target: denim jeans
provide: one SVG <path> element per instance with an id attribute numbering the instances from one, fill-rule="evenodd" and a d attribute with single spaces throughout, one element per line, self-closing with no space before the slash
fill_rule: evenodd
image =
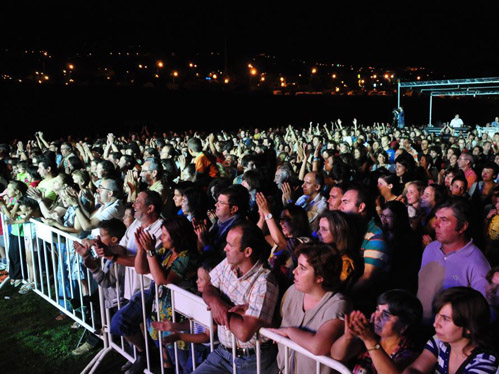
<path id="1" fill-rule="evenodd" d="M 115 313 L 111 321 L 111 334 L 115 335 L 126 336 L 132 335 L 140 330 L 140 325 L 143 321 L 141 291 L 137 291 L 131 298 L 129 302 Z M 149 289 L 144 289 L 145 306 L 146 310 L 146 316 L 150 314 L 151 309 L 154 296 L 154 292 Z"/>
<path id="2" fill-rule="evenodd" d="M 209 355 L 202 365 L 199 366 L 194 372 L 194 374 L 205 374 L 228 373 L 233 373 L 232 360 L 232 353 L 228 351 L 220 345 L 220 346 Z M 277 374 L 277 366 L 275 366 L 277 350 L 276 345 L 271 344 L 265 349 L 261 351 L 261 373 L 270 374 Z M 256 373 L 257 366 L 256 354 L 246 357 L 235 358 L 237 374 L 252 374 Z"/>

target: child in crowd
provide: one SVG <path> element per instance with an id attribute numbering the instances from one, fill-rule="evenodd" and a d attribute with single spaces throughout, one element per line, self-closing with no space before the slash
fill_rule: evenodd
<path id="1" fill-rule="evenodd" d="M 115 309 L 118 305 L 118 299 L 121 305 L 124 303 L 123 294 L 124 289 L 123 284 L 124 281 L 125 267 L 105 258 L 100 259 L 92 256 L 91 248 L 94 244 L 99 248 L 107 247 L 118 250 L 123 248 L 117 245 L 120 241 L 126 231 L 126 226 L 121 220 L 115 218 L 108 220 L 104 220 L 99 223 L 99 235 L 96 240 L 85 240 L 83 245 L 74 241 L 75 251 L 82 257 L 84 265 L 91 271 L 94 279 L 102 288 L 106 309 Z M 80 355 L 85 353 L 96 347 L 100 340 L 92 334 L 86 342 L 72 352 L 75 355 Z M 120 293 L 118 296 L 116 284 L 117 282 L 122 286 L 119 287 Z M 113 255 L 126 255 L 125 251 L 118 253 L 113 253 Z"/>
<path id="2" fill-rule="evenodd" d="M 192 333 L 183 331 L 189 331 L 189 320 L 180 323 L 176 323 L 167 320 L 159 322 L 152 322 L 152 326 L 156 329 L 162 331 L 169 331 L 171 334 L 162 339 L 163 345 L 168 346 L 179 340 L 188 343 L 195 343 L 195 356 L 196 366 L 199 366 L 206 358 L 210 352 L 210 334 L 206 327 L 196 322 L 194 324 Z M 198 291 L 201 295 L 206 286 L 210 284 L 210 271 L 216 266 L 217 260 L 211 259 L 206 259 L 197 271 L 197 280 L 196 282 Z M 179 365 L 180 373 L 187 374 L 193 372 L 192 357 L 189 350 L 185 350 L 186 355 L 179 355 Z M 174 353 L 173 349 L 168 348 L 169 354 L 174 362 Z"/>
<path id="3" fill-rule="evenodd" d="M 28 282 L 21 287 L 18 294 L 25 295 L 35 287 L 34 268 L 36 259 L 34 256 L 34 252 L 37 248 L 34 244 L 35 232 L 35 225 L 31 222 L 29 225 L 29 232 L 24 231 L 25 238 L 24 242 L 25 246 L 26 264 L 27 264 L 28 274 L 24 277 L 28 278 Z M 15 223 L 27 223 L 32 218 L 39 218 L 41 215 L 38 203 L 34 200 L 26 196 L 25 196 L 19 200 L 19 218 Z M 26 230 L 26 225 L 24 225 L 24 229 Z"/>

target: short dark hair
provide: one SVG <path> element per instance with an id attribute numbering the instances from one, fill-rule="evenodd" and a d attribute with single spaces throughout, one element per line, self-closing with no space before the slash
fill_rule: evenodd
<path id="1" fill-rule="evenodd" d="M 229 231 L 240 229 L 242 233 L 240 237 L 241 239 L 241 251 L 248 247 L 252 248 L 251 260 L 255 264 L 259 259 L 265 267 L 269 265 L 267 261 L 270 255 L 271 248 L 269 244 L 266 240 L 264 235 L 261 229 L 257 225 L 252 222 L 244 220 L 235 224 L 231 227 Z"/>
<path id="2" fill-rule="evenodd" d="M 49 169 L 50 167 L 50 174 L 53 176 L 57 176 L 58 172 L 57 167 L 57 165 L 54 158 L 46 154 L 45 153 L 41 160 L 39 160 L 38 165 L 42 164 L 45 169 Z"/>
<path id="3" fill-rule="evenodd" d="M 39 205 L 37 201 L 27 196 L 23 196 L 18 200 L 19 206 L 23 205 L 28 207 L 32 209 L 33 210 L 37 210 L 39 209 Z"/>
<path id="4" fill-rule="evenodd" d="M 154 210 L 159 216 L 161 213 L 162 207 L 163 205 L 161 196 L 158 192 L 149 190 L 144 190 L 146 191 L 141 191 L 146 194 L 145 202 L 146 206 L 153 205 L 154 209 Z"/>
<path id="5" fill-rule="evenodd" d="M 264 185 L 264 177 L 261 171 L 257 169 L 253 169 L 245 172 L 242 179 L 247 182 L 251 190 L 262 191 L 262 189 Z"/>
<path id="6" fill-rule="evenodd" d="M 229 205 L 238 207 L 238 214 L 244 217 L 249 209 L 249 192 L 244 186 L 240 185 L 231 185 L 220 192 L 221 195 L 227 196 Z"/>
<path id="7" fill-rule="evenodd" d="M 468 189 L 468 183 L 466 178 L 462 175 L 456 175 L 452 180 L 451 185 L 454 184 L 455 181 L 459 181 L 463 182 L 465 191 Z"/>
<path id="8" fill-rule="evenodd" d="M 472 344 L 480 348 L 486 348 L 490 347 L 489 336 L 489 331 L 490 311 L 488 303 L 482 294 L 478 291 L 470 287 L 452 287 L 441 292 L 434 301 L 433 306 L 435 314 L 446 304 L 450 304 L 452 311 L 452 320 L 455 325 L 463 328 L 463 337 L 470 339 L 469 345 Z"/>
<path id="9" fill-rule="evenodd" d="M 190 138 L 187 143 L 188 149 L 190 149 L 194 152 L 201 152 L 202 150 L 202 144 L 199 138 Z"/>
<path id="10" fill-rule="evenodd" d="M 110 236 L 118 238 L 118 242 L 124 236 L 127 229 L 125 225 L 121 220 L 116 218 L 112 218 L 112 219 L 100 221 L 97 228 L 101 228 L 107 231 Z"/>
<path id="11" fill-rule="evenodd" d="M 336 249 L 332 246 L 318 242 L 300 244 L 295 251 L 295 255 L 297 258 L 301 255 L 305 256 L 308 262 L 314 270 L 315 275 L 323 278 L 322 287 L 325 291 L 329 291 L 336 292 L 341 288 L 342 284 L 340 277 L 342 266 L 342 262 L 341 257 Z"/>
<path id="12" fill-rule="evenodd" d="M 422 318 L 423 312 L 423 308 L 421 303 L 417 297 L 409 291 L 401 289 L 394 289 L 385 292 L 378 297 L 377 302 L 378 305 L 382 305 L 387 304 L 389 312 L 393 315 L 398 317 L 400 321 L 406 328 L 404 334 L 406 334 L 412 328 L 417 327 Z"/>
<path id="13" fill-rule="evenodd" d="M 41 176 L 39 175 L 37 167 L 34 165 L 28 165 L 26 169 L 27 172 L 30 177 L 35 181 L 39 181 L 41 180 Z"/>
<path id="14" fill-rule="evenodd" d="M 472 228 L 474 220 L 473 221 L 474 214 L 473 207 L 470 201 L 463 197 L 451 197 L 446 201 L 436 208 L 439 210 L 445 208 L 451 209 L 454 215 L 457 220 L 457 225 L 456 230 L 459 231 L 463 227 L 465 223 L 468 223 L 468 227 L 464 233 L 468 238 L 472 231 L 473 232 Z"/>
<path id="15" fill-rule="evenodd" d="M 488 161 L 483 164 L 482 170 L 487 168 L 488 169 L 492 169 L 493 171 L 493 175 L 496 176 L 499 174 L 499 167 L 495 162 L 491 161 Z"/>

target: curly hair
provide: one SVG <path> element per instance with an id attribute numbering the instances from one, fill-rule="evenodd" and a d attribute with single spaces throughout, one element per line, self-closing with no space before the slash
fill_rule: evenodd
<path id="1" fill-rule="evenodd" d="M 337 250 L 332 246 L 322 243 L 314 242 L 316 243 L 305 243 L 298 246 L 295 251 L 296 258 L 302 255 L 306 257 L 308 262 L 314 270 L 315 276 L 323 278 L 322 287 L 325 291 L 337 292 L 342 287 L 342 283 L 340 277 L 342 266 L 342 260 Z"/>

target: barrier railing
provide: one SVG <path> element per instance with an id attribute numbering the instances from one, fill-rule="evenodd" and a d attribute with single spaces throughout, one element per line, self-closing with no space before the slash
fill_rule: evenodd
<path id="1" fill-rule="evenodd" d="M 89 331 L 97 334 L 104 344 L 104 348 L 98 353 L 81 373 L 93 373 L 102 361 L 107 353 L 113 350 L 131 362 L 137 359 L 137 348 L 128 349 L 124 338 L 112 336 L 110 330 L 112 317 L 110 309 L 104 308 L 104 297 L 100 285 L 97 291 L 92 291 L 91 282 L 92 276 L 89 270 L 85 268 L 85 276 L 80 272 L 82 268 L 81 257 L 74 252 L 72 243 L 81 241 L 74 236 L 35 220 L 24 224 L 24 236 L 26 259 L 30 258 L 30 265 L 25 268 L 21 266 L 24 281 L 33 281 L 35 285 L 33 291 Z M 191 333 L 195 322 L 203 326 L 209 331 L 210 341 L 210 351 L 214 351 L 215 335 L 212 316 L 202 298 L 174 285 L 167 285 L 171 293 L 172 322 L 176 322 L 176 314 L 179 313 L 188 319 Z M 288 339 L 263 328 L 258 333 L 285 347 L 285 373 L 290 372 L 287 366 L 289 350 L 298 352 L 316 361 L 316 372 L 320 373 L 320 365 L 325 365 L 342 374 L 351 374 L 350 370 L 339 362 L 325 356 L 317 356 Z M 140 293 L 142 297 L 142 328 L 146 357 L 146 366 L 144 373 L 153 374 L 152 351 L 149 342 L 147 329 L 149 312 L 146 308 L 144 294 L 144 278 L 152 279 L 151 275 L 140 275 Z M 113 267 L 116 280 L 117 309 L 123 307 L 119 294 L 124 285 L 119 283 L 118 266 Z M 160 367 L 160 373 L 164 373 L 165 348 L 159 342 L 158 347 Z M 235 337 L 232 335 L 233 373 L 237 373 L 236 366 Z M 174 352 L 176 372 L 180 373 L 177 342 L 174 343 Z M 256 344 L 257 373 L 260 374 L 260 343 Z M 91 298 L 97 292 L 99 297 L 99 304 L 92 302 L 86 304 L 85 297 Z M 194 344 L 191 344 L 191 357 L 194 370 L 196 363 Z M 154 285 L 156 305 L 159 305 L 158 286 Z M 4 230 L 7 254 L 9 249 L 8 232 Z M 99 332 L 96 311 L 100 311 L 100 323 L 102 327 Z M 75 309 L 70 306 L 78 299 L 81 307 Z M 21 237 L 18 237 L 20 255 L 22 256 Z M 160 320 L 160 311 L 157 307 L 156 318 Z M 85 286 L 87 280 L 88 287 L 84 292 Z M 133 267 L 126 270 L 134 272 Z M 85 304 L 90 312 L 85 311 Z"/>
<path id="2" fill-rule="evenodd" d="M 259 331 L 260 334 L 267 337 L 272 340 L 276 343 L 280 344 L 285 347 L 285 367 L 283 373 L 288 374 L 289 372 L 288 361 L 289 363 L 289 354 L 290 350 L 298 352 L 316 361 L 316 373 L 319 374 L 320 372 L 321 364 L 331 368 L 342 374 L 351 374 L 351 371 L 344 365 L 340 362 L 326 356 L 318 356 L 313 354 L 304 348 L 289 339 L 275 333 L 265 328 L 261 328 Z"/>

